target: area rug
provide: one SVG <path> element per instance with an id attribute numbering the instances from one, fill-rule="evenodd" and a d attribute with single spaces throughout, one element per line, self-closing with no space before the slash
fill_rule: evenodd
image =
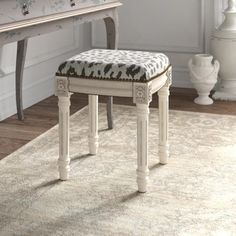
<path id="1" fill-rule="evenodd" d="M 19 235 L 25 236 L 52 235 L 102 235 L 135 235 L 139 236 L 160 235 L 168 236 L 177 235 L 185 236 L 218 235 L 236 235 L 236 116 L 217 115 L 176 111 L 170 111 L 170 149 L 171 157 L 168 165 L 158 165 L 158 109 L 151 109 L 150 118 L 150 136 L 149 140 L 150 168 L 149 192 L 142 194 L 137 193 L 136 178 L 136 122 L 135 107 L 123 106 L 114 106 L 115 129 L 107 130 L 105 105 L 99 104 L 99 128 L 100 148 L 97 156 L 89 156 L 87 147 L 88 111 L 86 107 L 71 118 L 71 179 L 65 182 L 58 181 L 57 163 L 58 153 L 58 126 L 53 128 L 17 151 L 0 162 L 0 236 Z"/>

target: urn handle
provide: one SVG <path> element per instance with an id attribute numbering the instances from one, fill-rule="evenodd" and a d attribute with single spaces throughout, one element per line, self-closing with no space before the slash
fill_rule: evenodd
<path id="1" fill-rule="evenodd" d="M 195 78 L 200 81 L 205 79 L 206 78 L 211 78 L 209 77 L 213 75 L 213 74 L 217 75 L 219 71 L 220 67 L 220 64 L 218 60 L 214 59 L 212 62 L 213 69 L 212 70 L 209 74 L 203 76 L 199 76 L 194 72 L 193 61 L 191 58 L 188 63 L 188 66 L 190 70 L 190 72 L 194 77 Z"/>
<path id="2" fill-rule="evenodd" d="M 214 68 L 214 72 L 218 73 L 220 68 L 220 64 L 218 60 L 214 59 L 213 62 Z"/>
<path id="3" fill-rule="evenodd" d="M 27 2 L 24 2 L 22 6 L 22 14 L 25 15 L 29 14 L 29 6 Z"/>

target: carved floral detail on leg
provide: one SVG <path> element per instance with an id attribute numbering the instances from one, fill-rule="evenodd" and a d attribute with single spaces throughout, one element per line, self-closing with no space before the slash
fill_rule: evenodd
<path id="1" fill-rule="evenodd" d="M 145 104 L 149 104 L 152 100 L 151 83 L 134 83 L 133 88 L 133 95 L 134 103 Z"/>
<path id="2" fill-rule="evenodd" d="M 69 95 L 69 87 L 68 89 L 69 82 L 67 77 L 57 77 L 56 82 L 56 88 L 55 95 L 58 96 L 64 96 L 68 97 Z"/>
<path id="3" fill-rule="evenodd" d="M 168 86 L 169 87 L 172 83 L 172 67 L 171 67 L 167 70 L 166 74 L 167 78 L 166 86 Z"/>

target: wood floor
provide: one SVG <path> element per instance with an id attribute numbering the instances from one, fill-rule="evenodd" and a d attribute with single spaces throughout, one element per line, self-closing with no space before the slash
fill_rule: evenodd
<path id="1" fill-rule="evenodd" d="M 53 96 L 27 109 L 24 111 L 25 117 L 25 121 L 18 121 L 16 115 L 13 116 L 1 122 L 0 123 L 0 160 L 35 138 L 49 129 L 58 123 L 58 117 L 57 98 Z M 170 109 L 187 111 L 213 113 L 220 114 L 236 115 L 236 102 L 231 102 L 215 101 L 214 105 L 206 106 L 194 105 L 193 100 L 196 96 L 196 92 L 192 89 L 180 89 L 174 88 L 171 90 L 170 103 Z M 71 115 L 88 104 L 87 95 L 76 94 L 72 96 Z M 122 98 L 114 97 L 114 103 L 119 104 L 127 104 L 132 105 L 132 100 L 128 98 Z M 157 101 L 157 96 L 154 96 L 151 105 L 152 107 L 156 107 Z M 101 103 L 106 101 L 106 97 L 101 97 L 100 99 Z"/>

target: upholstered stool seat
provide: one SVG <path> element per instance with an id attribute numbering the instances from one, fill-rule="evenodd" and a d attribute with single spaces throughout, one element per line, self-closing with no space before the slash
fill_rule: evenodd
<path id="1" fill-rule="evenodd" d="M 163 73 L 170 65 L 169 60 L 167 56 L 161 53 L 157 53 L 138 51 L 116 50 L 93 49 L 89 51 L 82 53 L 71 58 L 61 64 L 56 74 L 59 76 L 66 76 L 92 79 L 107 80 L 122 81 L 143 82 L 147 82 L 157 77 Z"/>
<path id="2" fill-rule="evenodd" d="M 98 150 L 98 95 L 132 97 L 137 109 L 137 166 L 137 180 L 139 192 L 146 192 L 147 188 L 148 172 L 148 126 L 149 104 L 152 99 L 152 94 L 158 92 L 159 98 L 159 153 L 160 163 L 166 164 L 168 156 L 168 105 L 169 87 L 171 83 L 171 66 L 168 57 L 161 53 L 146 52 L 140 51 L 116 50 L 95 49 L 81 53 L 67 60 L 60 65 L 56 74 L 56 94 L 59 99 L 59 143 L 60 147 L 59 158 L 59 169 L 60 179 L 67 180 L 69 176 L 70 163 L 69 150 L 69 110 L 71 93 L 82 93 L 89 94 L 89 149 L 91 154 L 96 154 Z"/>

